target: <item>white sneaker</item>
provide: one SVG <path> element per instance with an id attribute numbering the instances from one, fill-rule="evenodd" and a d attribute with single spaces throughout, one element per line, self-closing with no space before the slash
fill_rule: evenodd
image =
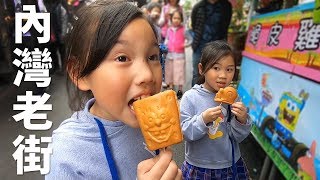
<path id="1" fill-rule="evenodd" d="M 162 82 L 162 86 L 163 88 L 167 88 L 169 86 L 164 82 Z"/>

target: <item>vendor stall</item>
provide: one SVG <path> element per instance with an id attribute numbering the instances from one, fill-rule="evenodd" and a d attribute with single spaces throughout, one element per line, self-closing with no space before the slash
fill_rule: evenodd
<path id="1" fill-rule="evenodd" d="M 252 17 L 250 23 L 248 34 L 242 60 L 240 78 L 241 80 L 238 87 L 239 94 L 242 100 L 249 109 L 249 113 L 255 124 L 253 128 L 252 133 L 273 163 L 282 173 L 288 179 L 320 179 L 320 47 L 320 24 L 317 24 L 315 3 L 311 2 L 298 5 L 291 8 Z"/>

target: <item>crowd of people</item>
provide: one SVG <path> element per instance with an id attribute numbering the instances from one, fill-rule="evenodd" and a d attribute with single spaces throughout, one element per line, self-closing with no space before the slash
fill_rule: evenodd
<path id="1" fill-rule="evenodd" d="M 163 83 L 163 87 L 166 88 L 175 89 L 174 86 L 177 86 L 177 95 L 180 100 L 183 94 L 182 90 L 185 82 L 185 47 L 192 46 L 193 54 L 192 62 L 193 66 L 192 86 L 196 84 L 199 77 L 199 73 L 198 64 L 199 64 L 202 50 L 206 43 L 218 40 L 227 40 L 227 34 L 229 25 L 231 21 L 232 11 L 231 3 L 227 0 L 201 0 L 193 7 L 191 17 L 191 27 L 188 26 L 184 20 L 184 14 L 183 9 L 179 4 L 179 0 L 170 0 L 162 2 L 162 3 L 157 0 L 153 0 L 140 8 L 150 17 L 157 28 L 160 38 L 161 36 L 160 43 L 165 44 L 168 48 L 168 54 L 165 63 Z"/>
<path id="2" fill-rule="evenodd" d="M 155 25 L 159 38 L 159 43 L 168 48 L 168 53 L 163 64 L 163 80 L 162 84 L 163 88 L 177 89 L 177 93 L 179 100 L 182 96 L 183 92 L 183 86 L 186 80 L 185 71 L 186 60 L 184 51 L 185 47 L 192 46 L 193 52 L 193 72 L 192 85 L 196 84 L 196 81 L 199 75 L 198 70 L 198 65 L 202 49 L 207 42 L 223 39 L 227 40 L 227 30 L 231 17 L 231 3 L 227 0 L 201 0 L 193 7 L 191 18 L 191 28 L 185 25 L 189 18 L 185 16 L 180 0 L 152 0 L 142 1 L 140 0 L 135 3 Z M 43 49 L 48 48 L 52 58 L 52 68 L 49 72 L 64 71 L 65 49 L 66 36 L 72 27 L 72 23 L 76 17 L 76 12 L 81 6 L 90 4 L 94 0 L 3 0 L 0 4 L 0 35 L 0 53 L 1 57 L 0 64 L 0 82 L 11 83 L 17 69 L 11 64 L 16 55 L 12 52 L 16 47 L 21 48 L 27 48 L 30 50 L 37 48 Z M 15 13 L 22 12 L 22 5 L 35 5 L 37 12 L 50 12 L 51 28 L 50 41 L 45 44 L 38 44 L 36 37 L 40 35 L 33 27 L 28 32 L 24 34 L 22 44 L 17 44 L 14 42 L 15 34 L 14 28 L 15 18 Z M 174 13 L 176 17 L 173 17 Z"/>
<path id="3" fill-rule="evenodd" d="M 59 72 L 63 72 L 65 68 L 64 65 L 66 36 L 72 27 L 71 23 L 76 16 L 75 13 L 80 7 L 91 2 L 88 0 L 4 0 L 0 2 L 0 58 L 0 83 L 12 83 L 13 79 L 16 74 L 17 69 L 12 63 L 15 58 L 18 58 L 13 52 L 17 47 L 23 51 L 27 47 L 30 53 L 35 48 L 39 48 L 42 52 L 46 47 L 51 52 L 52 64 L 52 68 L 50 69 L 50 73 Z M 31 29 L 28 32 L 24 33 L 22 39 L 22 44 L 15 43 L 15 14 L 18 13 L 23 12 L 22 5 L 35 5 L 36 12 L 46 13 L 50 13 L 50 41 L 41 45 L 36 38 L 42 36 L 32 25 Z"/>
<path id="4" fill-rule="evenodd" d="M 162 2 L 162 3 L 156 0 L 154 0 L 141 7 L 144 11 L 148 18 L 151 19 L 157 30 L 159 38 L 159 42 L 167 47 L 168 53 L 165 60 L 163 64 L 163 81 L 162 85 L 164 89 L 165 88 L 175 89 L 175 85 L 178 88 L 177 95 L 179 99 L 182 97 L 183 92 L 182 90 L 185 83 L 185 67 L 186 63 L 185 52 L 185 47 L 190 46 L 193 37 L 189 34 L 187 29 L 185 28 L 183 8 L 179 4 L 179 0 L 170 0 Z"/>

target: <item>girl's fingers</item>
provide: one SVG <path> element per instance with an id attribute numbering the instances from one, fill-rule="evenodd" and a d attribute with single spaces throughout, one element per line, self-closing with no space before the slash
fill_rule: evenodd
<path id="1" fill-rule="evenodd" d="M 216 120 L 216 118 L 218 118 L 221 114 L 223 112 L 219 111 L 215 111 L 217 112 L 213 112 L 211 118 L 211 119 Z"/>
<path id="2" fill-rule="evenodd" d="M 213 115 L 216 116 L 221 114 L 223 112 L 221 110 L 213 112 Z"/>
<path id="3" fill-rule="evenodd" d="M 175 180 L 182 180 L 182 171 L 179 169 L 178 168 L 178 173 L 176 177 L 175 176 Z"/>
<path id="4" fill-rule="evenodd" d="M 235 109 L 233 110 L 239 109 L 240 111 L 244 111 L 246 114 L 247 109 L 243 104 L 242 102 L 237 102 L 233 104 L 232 105 L 232 109 Z"/>
<path id="5" fill-rule="evenodd" d="M 232 104 L 232 106 L 241 107 L 239 106 L 243 106 L 245 105 L 241 102 L 236 102 Z"/>
<path id="6" fill-rule="evenodd" d="M 234 115 L 238 117 L 239 115 L 240 114 L 236 111 L 232 109 L 231 111 Z"/>
<path id="7" fill-rule="evenodd" d="M 174 161 L 172 160 L 169 165 L 167 169 L 164 173 L 161 178 L 161 180 L 171 180 L 176 178 L 177 177 L 179 168 L 178 167 Z"/>
<path id="8" fill-rule="evenodd" d="M 215 106 L 217 107 L 208 108 L 208 110 L 213 112 L 221 110 L 221 106 Z"/>
<path id="9" fill-rule="evenodd" d="M 247 114 L 245 113 L 240 112 L 233 110 L 230 111 L 236 116 L 239 121 L 241 121 L 241 123 L 244 123 L 245 122 L 247 118 Z"/>
<path id="10" fill-rule="evenodd" d="M 222 113 L 221 106 L 219 106 L 212 108 L 212 111 L 210 112 L 214 113 L 212 114 L 216 116 L 221 114 Z"/>
<path id="11" fill-rule="evenodd" d="M 210 108 L 205 111 L 203 115 L 204 118 L 208 120 L 212 120 L 210 121 L 214 120 L 221 115 L 222 111 L 220 106 L 215 107 L 211 108 Z"/>
<path id="12" fill-rule="evenodd" d="M 243 115 L 242 111 L 236 110 L 231 110 L 232 113 L 239 118 L 239 117 L 242 118 L 243 116 Z"/>
<path id="13" fill-rule="evenodd" d="M 167 169 L 170 164 L 171 161 L 173 157 L 173 154 L 171 150 L 170 149 L 166 149 L 164 150 L 160 150 L 160 153 L 158 157 L 159 157 L 157 162 L 155 162 L 154 166 L 151 168 L 149 172 L 152 177 L 158 177 L 158 179 L 160 179 Z"/>
<path id="14" fill-rule="evenodd" d="M 231 110 L 235 111 L 239 113 L 243 111 L 242 110 L 238 108 L 232 108 Z"/>
<path id="15" fill-rule="evenodd" d="M 150 158 L 152 159 L 148 159 L 140 162 L 137 167 L 137 175 L 138 179 L 140 179 L 139 177 L 145 174 L 151 170 L 154 165 L 156 161 L 155 162 L 155 158 Z"/>

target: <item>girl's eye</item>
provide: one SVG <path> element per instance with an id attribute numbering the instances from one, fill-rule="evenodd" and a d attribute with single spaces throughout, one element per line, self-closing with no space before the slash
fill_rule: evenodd
<path id="1" fill-rule="evenodd" d="M 227 71 L 229 72 L 233 72 L 235 70 L 232 68 L 228 68 Z"/>
<path id="2" fill-rule="evenodd" d="M 152 55 L 148 57 L 148 60 L 153 61 L 159 61 L 159 55 Z"/>
<path id="3" fill-rule="evenodd" d="M 218 67 L 213 67 L 214 70 L 220 70 L 220 68 Z"/>
<path id="4" fill-rule="evenodd" d="M 125 62 L 129 59 L 128 58 L 124 56 L 120 56 L 116 58 L 117 61 L 121 62 Z"/>

